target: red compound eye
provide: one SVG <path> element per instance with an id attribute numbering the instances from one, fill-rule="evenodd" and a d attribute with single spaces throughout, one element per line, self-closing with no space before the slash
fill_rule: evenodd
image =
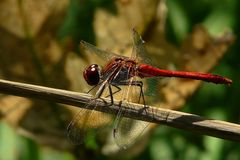
<path id="1" fill-rule="evenodd" d="M 100 69 L 98 65 L 97 64 L 93 64 L 91 65 L 84 70 L 83 75 L 85 80 L 89 85 L 94 86 L 92 85 L 97 85 L 99 83 L 100 79 Z"/>

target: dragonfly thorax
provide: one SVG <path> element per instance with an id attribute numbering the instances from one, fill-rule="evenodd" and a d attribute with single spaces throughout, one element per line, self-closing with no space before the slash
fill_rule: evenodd
<path id="1" fill-rule="evenodd" d="M 106 68 L 108 69 L 104 72 L 108 71 L 107 72 L 111 70 L 110 74 L 111 73 L 113 73 L 111 77 L 110 79 L 109 77 L 110 83 L 118 83 L 124 81 L 126 81 L 132 77 L 136 75 L 136 70 L 137 66 L 135 61 L 131 60 L 132 59 L 122 58 L 121 57 L 119 58 L 112 59 L 114 60 L 108 64 Z"/>

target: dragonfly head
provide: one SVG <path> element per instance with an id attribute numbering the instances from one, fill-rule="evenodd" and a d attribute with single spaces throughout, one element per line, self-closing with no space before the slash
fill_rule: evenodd
<path id="1" fill-rule="evenodd" d="M 85 80 L 89 85 L 93 86 L 98 84 L 100 80 L 100 76 L 101 72 L 100 68 L 97 64 L 93 64 L 91 65 L 84 70 L 83 75 Z"/>

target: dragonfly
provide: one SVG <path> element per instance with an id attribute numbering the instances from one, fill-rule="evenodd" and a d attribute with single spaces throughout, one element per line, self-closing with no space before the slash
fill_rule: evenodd
<path id="1" fill-rule="evenodd" d="M 174 77 L 185 78 L 210 82 L 217 84 L 224 84 L 228 85 L 232 84 L 232 80 L 222 76 L 209 73 L 205 73 L 184 71 L 177 71 L 161 69 L 147 63 L 145 58 L 142 58 L 146 55 L 144 45 L 144 41 L 135 29 L 132 29 L 133 45 L 132 53 L 130 57 L 119 55 L 108 51 L 102 50 L 84 41 L 81 41 L 81 45 L 87 52 L 97 54 L 108 58 L 109 60 L 102 69 L 97 63 L 89 65 L 83 72 L 83 76 L 88 85 L 93 86 L 89 92 L 95 89 L 97 89 L 91 101 L 85 107 L 86 109 L 82 110 L 73 118 L 68 127 L 68 133 L 70 140 L 74 142 L 83 140 L 87 133 L 88 127 L 90 123 L 98 123 L 99 121 L 95 119 L 93 112 L 93 110 L 87 110 L 88 106 L 95 104 L 95 100 L 100 98 L 103 96 L 110 98 L 111 104 L 113 104 L 115 100 L 115 95 L 120 95 L 119 101 L 127 103 L 131 102 L 142 103 L 145 107 L 146 105 L 142 79 L 154 77 Z M 150 123 L 123 117 L 125 116 L 120 104 L 119 106 L 119 110 L 113 123 L 112 135 L 117 145 L 121 148 L 126 148 L 137 140 Z M 79 129 L 78 125 L 83 125 Z"/>

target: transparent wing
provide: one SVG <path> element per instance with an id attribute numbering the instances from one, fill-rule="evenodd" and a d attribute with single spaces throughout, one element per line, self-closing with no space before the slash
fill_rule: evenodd
<path id="1" fill-rule="evenodd" d="M 96 106 L 98 105 L 96 99 L 100 98 L 95 96 L 91 100 L 84 108 L 85 109 L 79 109 L 78 113 L 74 116 L 73 120 L 70 122 L 67 128 L 67 132 L 69 140 L 74 144 L 81 144 L 84 142 L 86 142 L 88 135 L 90 135 L 91 134 L 93 130 L 97 130 L 109 124 L 111 119 L 110 115 L 100 112 L 93 110 L 88 109 L 89 107 L 93 105 Z M 95 88 L 97 89 L 104 85 L 108 85 L 107 83 L 103 83 L 97 87 Z M 103 93 L 107 92 L 105 89 Z"/>
<path id="2" fill-rule="evenodd" d="M 114 139 L 117 145 L 121 148 L 125 149 L 127 148 L 139 140 L 141 136 L 144 132 L 147 127 L 148 127 L 149 123 L 147 122 L 136 120 L 119 116 L 117 116 L 117 117 L 114 124 L 114 134 L 113 132 Z"/>
<path id="3" fill-rule="evenodd" d="M 111 119 L 110 115 L 100 112 L 92 110 L 84 109 L 80 109 L 78 113 L 75 115 L 73 119 L 68 126 L 67 129 L 68 138 L 72 144 L 83 144 L 83 142 L 87 142 L 89 135 L 91 135 L 92 131 L 94 130 L 96 131 L 105 126 L 109 124 Z M 98 105 L 93 99 L 90 105 L 89 103 L 85 108 L 87 108 L 91 105 L 95 105 L 96 106 Z"/>
<path id="4" fill-rule="evenodd" d="M 149 124 L 149 122 L 147 122 L 136 120 L 129 118 L 123 117 L 123 114 L 127 114 L 128 113 L 123 113 L 123 111 L 120 104 L 120 106 L 119 111 L 114 122 L 113 127 L 113 136 L 116 143 L 119 147 L 124 149 L 135 143 L 141 136 L 142 135 Z M 122 87 L 122 96 L 121 100 L 123 104 L 127 105 L 131 108 L 132 107 L 129 102 L 134 102 L 139 103 L 140 90 L 139 86 L 131 85 L 132 83 L 133 85 L 136 80 L 137 82 L 136 77 L 134 77 L 130 79 L 129 84 L 128 86 Z"/>
<path id="5" fill-rule="evenodd" d="M 138 62 L 142 62 L 147 64 L 151 64 L 152 63 L 150 58 L 147 57 L 147 53 L 145 48 L 144 45 L 145 42 L 139 34 L 134 28 L 132 31 L 133 44 L 133 48 L 132 52 L 131 59 L 136 60 Z"/>
<path id="6" fill-rule="evenodd" d="M 81 41 L 80 44 L 80 48 L 86 53 L 92 56 L 95 55 L 99 56 L 100 58 L 104 60 L 105 63 L 107 61 L 105 60 L 110 60 L 112 58 L 117 56 L 118 57 L 125 57 L 112 52 L 103 50 L 98 48 L 95 46 L 87 42 L 83 41 Z"/>

